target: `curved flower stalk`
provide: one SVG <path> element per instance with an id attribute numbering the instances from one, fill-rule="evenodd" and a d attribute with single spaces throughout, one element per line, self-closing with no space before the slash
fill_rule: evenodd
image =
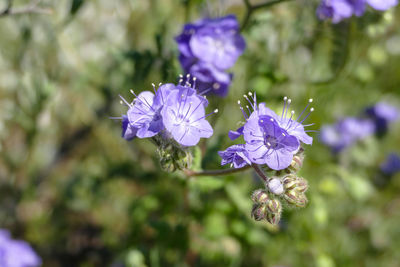
<path id="1" fill-rule="evenodd" d="M 128 108 L 127 114 L 115 119 L 122 119 L 122 137 L 129 141 L 135 138 L 150 138 L 155 142 L 158 147 L 162 167 L 166 170 L 171 171 L 188 168 L 191 161 L 191 155 L 188 147 L 197 145 L 201 138 L 207 138 L 211 137 L 213 133 L 213 129 L 206 119 L 210 115 L 217 113 L 217 109 L 207 115 L 204 108 L 209 104 L 205 97 L 198 94 L 196 90 L 196 78 L 187 75 L 185 80 L 192 80 L 193 84 L 188 82 L 184 83 L 182 75 L 178 85 L 172 84 L 159 84 L 158 88 L 153 84 L 153 92 L 147 91 L 142 92 L 137 96 L 133 90 L 130 91 L 135 97 L 131 103 L 121 96 L 121 103 L 126 105 Z"/>
<path id="2" fill-rule="evenodd" d="M 251 165 L 263 181 L 265 188 L 256 190 L 253 194 L 252 199 L 254 203 L 251 215 L 257 221 L 266 219 L 270 224 L 277 224 L 280 220 L 282 209 L 282 200 L 289 206 L 298 207 L 305 207 L 307 200 L 305 193 L 308 187 L 307 182 L 304 178 L 296 176 L 296 172 L 301 168 L 304 157 L 304 149 L 300 146 L 303 144 L 311 145 L 313 140 L 307 133 L 312 131 L 304 129 L 312 124 L 306 125 L 302 123 L 309 117 L 314 108 L 307 109 L 313 100 L 311 98 L 308 104 L 298 117 L 294 120 L 294 111 L 290 111 L 291 100 L 285 97 L 283 108 L 281 115 L 277 115 L 274 111 L 266 107 L 265 103 L 257 103 L 257 99 L 255 94 L 250 93 L 244 96 L 249 105 L 246 108 L 248 112 L 243 108 L 239 100 L 238 103 L 246 121 L 243 126 L 236 130 L 229 132 L 229 136 L 233 141 L 243 135 L 245 143 L 231 146 L 224 151 L 220 151 L 219 154 L 222 158 L 221 165 L 230 164 L 235 168 L 242 168 L 247 165 Z M 269 179 L 262 169 L 269 171 L 272 175 Z M 307 110 L 310 112 L 303 116 Z"/>

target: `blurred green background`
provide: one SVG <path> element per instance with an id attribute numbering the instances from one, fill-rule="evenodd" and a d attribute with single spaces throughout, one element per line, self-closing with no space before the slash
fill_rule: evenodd
<path id="1" fill-rule="evenodd" d="M 380 139 L 370 137 L 336 157 L 316 139 L 312 147 L 306 147 L 306 159 L 300 174 L 309 181 L 308 205 L 305 209 L 285 210 L 279 227 L 274 227 L 265 222 L 255 222 L 250 218 L 252 190 L 263 186 L 251 172 L 228 176 L 187 178 L 180 172 L 169 174 L 160 170 L 155 146 L 148 140 L 126 141 L 120 137 L 120 122 L 108 119 L 127 111 L 119 104 L 118 93 L 129 98 L 129 89 L 150 90 L 152 82 L 174 82 L 181 71 L 174 36 L 180 33 L 184 23 L 208 16 L 215 17 L 235 13 L 241 21 L 246 13 L 244 2 L 239 0 L 98 0 L 43 0 L 38 5 L 52 10 L 51 14 L 4 15 L 0 20 L 0 227 L 10 229 L 15 237 L 28 240 L 43 259 L 45 266 L 311 266 L 323 267 L 344 266 L 400 266 L 400 175 L 383 182 L 378 168 L 389 152 L 400 151 L 399 123 L 392 125 L 387 136 Z M 291 96 L 295 110 L 300 113 L 309 97 L 314 99 L 314 112 L 308 122 L 315 122 L 314 130 L 343 116 L 357 116 L 367 106 L 385 99 L 400 104 L 400 7 L 382 13 L 369 11 L 363 16 L 335 25 L 317 20 L 314 13 L 319 1 L 300 0 L 283 3 L 255 11 L 243 32 L 248 47 L 233 69 L 234 80 L 227 98 L 209 97 L 212 106 L 221 110 L 212 120 L 215 130 L 213 137 L 201 143 L 204 169 L 220 169 L 217 151 L 233 144 L 227 137 L 228 130 L 235 129 L 242 117 L 236 102 L 249 90 L 256 91 L 259 98 L 277 111 L 281 109 L 283 95 Z M 28 5 L 28 1 L 15 1 L 13 7 Z M 5 10 L 8 1 L 2 0 L 0 10 Z"/>

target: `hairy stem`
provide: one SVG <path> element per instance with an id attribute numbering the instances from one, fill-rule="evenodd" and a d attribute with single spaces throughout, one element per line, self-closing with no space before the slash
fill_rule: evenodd
<path id="1" fill-rule="evenodd" d="M 240 30 L 243 31 L 244 29 L 248 24 L 250 20 L 251 16 L 255 11 L 260 9 L 265 8 L 284 2 L 290 1 L 292 0 L 272 0 L 264 3 L 254 4 L 256 5 L 251 5 L 250 0 L 243 0 L 246 7 L 246 11 L 245 16 L 242 22 L 242 24 Z"/>
<path id="2" fill-rule="evenodd" d="M 234 168 L 218 170 L 208 170 L 196 172 L 197 171 L 188 170 L 184 170 L 184 172 L 188 177 L 195 176 L 219 176 L 226 175 L 238 172 L 244 171 L 251 168 L 249 167 L 252 167 L 247 165 L 241 168 Z"/>
<path id="3" fill-rule="evenodd" d="M 251 166 L 262 180 L 265 182 L 269 181 L 268 180 L 268 178 L 260 168 L 259 165 L 255 164 L 252 164 Z"/>

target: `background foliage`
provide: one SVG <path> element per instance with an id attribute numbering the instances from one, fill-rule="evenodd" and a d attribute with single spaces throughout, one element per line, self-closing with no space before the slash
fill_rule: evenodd
<path id="1" fill-rule="evenodd" d="M 126 141 L 120 137 L 120 124 L 107 117 L 121 115 L 126 109 L 119 104 L 118 93 L 128 98 L 130 87 L 138 91 L 151 89 L 151 82 L 174 82 L 181 71 L 177 58 L 178 52 L 173 38 L 180 32 L 183 24 L 205 16 L 215 17 L 235 13 L 241 21 L 247 13 L 244 2 L 237 0 L 208 1 L 204 0 L 98 0 L 41 1 L 40 5 L 53 10 L 52 14 L 27 14 L 2 16 L 0 22 L 0 226 L 11 230 L 15 237 L 29 241 L 44 260 L 44 266 L 316 266 L 398 266 L 400 242 L 400 175 L 387 180 L 379 171 L 379 166 L 390 151 L 400 152 L 399 124 L 393 126 L 386 137 L 379 139 L 371 137 L 335 157 L 315 139 L 314 146 L 306 148 L 306 161 L 300 174 L 310 182 L 308 207 L 300 210 L 285 210 L 279 227 L 275 228 L 265 222 L 255 222 L 250 217 L 252 190 L 262 186 L 251 172 L 223 177 L 196 177 L 188 179 L 181 173 L 167 174 L 160 169 L 155 148 L 149 140 Z M 381 100 L 388 100 L 398 105 L 400 94 L 400 8 L 381 13 L 369 11 L 363 16 L 336 25 L 316 20 L 315 11 L 318 1 L 299 0 L 286 2 L 254 11 L 242 33 L 247 41 L 246 51 L 233 68 L 234 80 L 227 98 L 210 97 L 211 106 L 220 108 L 220 113 L 213 118 L 215 136 L 200 145 L 203 155 L 201 164 L 204 169 L 220 169 L 217 151 L 231 145 L 226 133 L 243 117 L 235 102 L 251 88 L 271 107 L 281 109 L 284 95 L 292 97 L 296 112 L 301 111 L 309 97 L 313 98 L 316 111 L 311 117 L 315 130 L 343 116 L 358 115 L 367 106 Z M 14 1 L 14 6 L 25 5 L 28 1 Z M 4 0 L 1 8 L 7 8 Z"/>

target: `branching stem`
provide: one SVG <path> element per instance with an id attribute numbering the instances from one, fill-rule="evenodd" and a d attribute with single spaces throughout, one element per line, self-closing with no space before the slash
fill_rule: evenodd
<path id="1" fill-rule="evenodd" d="M 52 14 L 54 10 L 47 8 L 42 8 L 38 6 L 41 0 L 32 0 L 28 5 L 20 7 L 14 8 L 12 7 L 13 3 L 13 0 L 8 0 L 6 8 L 2 11 L 0 13 L 0 18 L 3 17 L 11 15 L 17 15 L 33 13 L 40 14 Z"/>
<path id="2" fill-rule="evenodd" d="M 250 20 L 251 15 L 257 10 L 264 8 L 270 7 L 276 4 L 278 4 L 283 2 L 292 1 L 290 0 L 273 0 L 263 3 L 261 3 L 253 5 L 250 2 L 250 0 L 243 0 L 246 7 L 246 11 L 245 16 L 242 22 L 241 29 L 239 30 L 243 31 L 244 29 L 248 24 Z"/>

